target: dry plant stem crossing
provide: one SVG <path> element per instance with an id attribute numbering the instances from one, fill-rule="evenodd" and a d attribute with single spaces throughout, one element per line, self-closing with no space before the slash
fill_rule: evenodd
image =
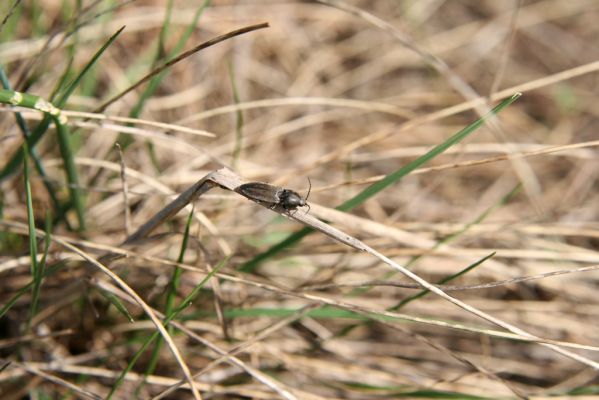
<path id="1" fill-rule="evenodd" d="M 469 305 L 449 295 L 434 285 L 421 278 L 417 275 L 367 246 L 368 252 L 378 258 L 385 263 L 421 285 L 425 288 L 450 302 L 463 309 L 485 320 L 516 334 L 535 340 L 540 338 L 525 331 L 517 327 L 492 316 Z M 545 343 L 540 342 L 540 345 L 547 347 L 567 357 L 592 367 L 599 371 L 599 363 L 578 355 L 553 344 Z"/>
<path id="2" fill-rule="evenodd" d="M 151 79 L 152 78 L 173 65 L 195 53 L 221 42 L 242 34 L 247 33 L 252 31 L 269 27 L 269 23 L 261 23 L 244 27 L 213 38 L 181 54 L 163 65 L 156 68 L 128 88 L 107 101 L 94 110 L 94 113 L 99 113 L 103 111 L 112 104 L 127 94 Z"/>
<path id="3" fill-rule="evenodd" d="M 313 303 L 306 306 L 291 316 L 281 320 L 247 341 L 232 348 L 226 353 L 219 353 L 223 355 L 212 361 L 195 374 L 193 378 L 197 378 L 215 367 L 221 363 L 228 360 L 238 360 L 235 356 L 272 333 L 305 316 L 308 312 L 319 305 L 318 303 Z M 183 385 L 186 382 L 182 381 L 172 386 L 153 398 L 152 400 L 158 400 L 164 397 Z M 251 371 L 260 372 L 253 369 L 247 371 L 254 376 Z M 272 387 L 270 384 L 265 382 L 267 385 Z M 261 372 L 259 376 L 263 376 Z"/>
<path id="4" fill-rule="evenodd" d="M 491 323 L 501 327 L 511 332 L 529 339 L 542 341 L 543 339 L 527 332 L 515 326 L 492 316 L 469 305 L 449 295 L 435 285 L 428 282 L 404 267 L 400 265 L 358 240 L 308 215 L 291 215 L 290 218 L 300 221 L 344 243 L 348 244 L 357 249 L 368 252 L 379 259 L 392 268 L 397 270 L 423 287 L 461 308 Z M 543 346 L 547 347 L 567 357 L 599 370 L 599 363 L 566 350 L 554 344 L 539 342 Z"/>
<path id="5" fill-rule="evenodd" d="M 202 398 L 194 382 L 193 378 L 189 369 L 174 342 L 164 327 L 160 320 L 149 306 L 132 288 L 117 275 L 101 262 L 100 262 L 70 243 L 54 238 L 57 241 L 62 245 L 80 256 L 93 266 L 99 269 L 117 283 L 128 295 L 132 297 L 135 301 L 144 311 L 152 321 L 164 339 L 181 368 L 189 385 L 195 400 L 201 400 Z M 113 254 L 103 256 L 109 261 L 115 260 Z"/>
<path id="6" fill-rule="evenodd" d="M 243 183 L 240 178 L 227 169 L 222 169 L 213 172 L 204 177 L 186 190 L 174 200 L 157 213 L 147 222 L 125 240 L 122 244 L 122 246 L 134 244 L 138 240 L 148 237 L 156 228 L 176 214 L 182 209 L 194 201 L 200 196 L 212 188 L 218 186 L 232 191 Z M 280 388 L 273 382 L 257 372 L 253 376 L 257 378 L 268 386 L 274 389 L 279 393 L 283 394 L 283 397 L 289 400 L 295 399 L 295 397 L 285 390 Z M 99 259 L 110 262 L 123 257 L 123 254 L 109 253 Z M 193 377 L 189 377 L 188 383 L 193 382 Z M 218 351 L 222 356 L 226 352 Z M 230 359 L 235 362 L 233 358 Z"/>
<path id="7" fill-rule="evenodd" d="M 478 328 L 461 324 L 417 317 L 401 313 L 370 309 L 352 304 L 308 293 L 295 291 L 233 275 L 218 272 L 214 275 L 220 279 L 240 284 L 248 285 L 283 296 L 292 296 L 308 301 L 313 301 L 353 312 L 371 318 L 377 316 L 412 322 L 485 335 L 493 337 L 526 342 L 548 343 L 563 347 L 599 352 L 598 347 L 569 342 L 544 339 L 533 339 L 509 332 Z M 166 266 L 177 266 L 181 268 L 196 272 L 207 273 L 189 264 L 177 263 L 167 259 L 144 255 L 130 251 L 85 241 L 74 241 L 70 238 L 53 235 L 52 240 L 59 244 L 65 242 L 73 245 L 77 244 L 102 251 L 107 249 L 118 258 L 128 256 L 136 257 L 149 262 L 154 262 Z M 0 225 L 10 227 L 11 231 L 25 235 L 28 228 L 23 224 L 6 221 L 0 221 Z M 36 233 L 40 239 L 44 237 L 44 232 L 38 230 Z M 417 288 L 423 288 L 420 284 Z"/>
<path id="8" fill-rule="evenodd" d="M 405 314 L 380 310 L 375 310 L 357 306 L 350 303 L 343 302 L 303 292 L 292 291 L 272 285 L 218 272 L 215 276 L 228 281 L 248 285 L 285 296 L 294 296 L 309 301 L 315 301 L 335 307 L 355 312 L 365 316 L 379 315 L 379 316 L 453 329 L 511 340 L 517 340 L 526 342 L 547 343 L 563 347 L 599 352 L 599 348 L 575 343 L 539 338 L 535 339 L 513 333 L 488 329 L 481 329 L 460 324 L 416 317 Z M 143 255 L 122 249 L 99 245 L 91 242 L 72 241 L 68 238 L 53 235 L 52 239 L 59 244 L 66 243 L 73 245 L 77 242 L 87 247 L 101 250 L 109 248 L 113 258 L 108 261 L 127 256 L 134 256 L 144 260 L 170 266 L 175 266 L 197 272 L 204 272 L 193 266 L 174 262 L 166 259 Z M 8 221 L 0 221 L 3 226 L 10 227 L 12 231 L 21 234 L 26 234 L 26 226 L 22 224 Z M 45 232 L 37 231 L 38 237 L 43 238 Z M 419 289 L 423 287 L 418 284 Z"/>
<path id="9" fill-rule="evenodd" d="M 78 394 L 82 397 L 91 399 L 96 400 L 101 400 L 102 397 L 89 391 L 85 390 L 74 384 L 70 382 L 48 373 L 27 363 L 22 363 L 11 361 L 11 363 L 20 368 L 25 370 L 34 375 L 36 375 L 44 379 L 57 384 L 66 388 Z"/>
<path id="10" fill-rule="evenodd" d="M 553 350 L 567 357 L 599 370 L 599 363 L 571 352 L 553 344 L 543 343 L 543 339 L 530 334 L 523 330 L 479 310 L 451 296 L 432 284 L 386 257 L 357 239 L 309 215 L 301 212 L 290 214 L 281 208 L 275 207 L 273 211 L 311 227 L 329 236 L 338 241 L 361 251 L 368 252 L 385 263 L 432 292 L 463 309 L 511 332 L 531 340 L 538 340 L 540 344 Z M 245 182 L 228 168 L 223 168 L 209 174 L 194 184 L 160 211 L 152 218 L 124 241 L 122 245 L 129 245 L 140 239 L 147 237 L 152 231 L 187 205 L 212 188 L 216 186 L 232 191 Z M 113 259 L 122 257 L 122 255 L 112 253 L 103 257 Z"/>
<path id="11" fill-rule="evenodd" d="M 256 369 L 251 367 L 235 356 L 237 352 L 233 350 L 228 352 L 222 349 L 199 335 L 184 325 L 172 320 L 168 323 L 175 327 L 193 339 L 212 350 L 221 356 L 216 360 L 212 362 L 209 366 L 219 361 L 226 360 L 245 371 L 257 380 L 261 382 L 266 386 L 270 388 L 275 392 L 281 395 L 281 397 L 287 400 L 297 400 L 297 398 L 287 390 L 283 388 L 275 381 L 267 375 Z M 136 302 L 113 285 L 105 282 L 98 281 L 97 284 L 104 289 L 132 303 Z M 185 385 L 185 380 L 171 386 L 152 399 L 157 400 L 171 393 L 175 390 L 182 387 L 188 388 L 189 384 Z M 157 316 L 166 320 L 166 316 L 157 310 L 153 310 Z M 208 367 L 204 367 L 199 373 L 194 374 L 194 378 L 199 377 Z"/>
<path id="12" fill-rule="evenodd" d="M 529 333 L 517 327 L 481 311 L 449 295 L 434 285 L 421 278 L 417 275 L 386 257 L 357 239 L 307 214 L 299 212 L 288 214 L 283 208 L 277 207 L 273 208 L 267 207 L 273 211 L 311 227 L 329 236 L 338 241 L 361 251 L 365 251 L 381 260 L 392 268 L 397 270 L 423 287 L 461 308 L 489 322 L 525 338 L 533 340 L 539 340 L 541 345 L 549 348 L 567 357 L 599 370 L 599 363 L 571 352 L 553 344 L 543 343 L 543 339 Z M 124 242 L 128 244 L 147 235 L 167 218 L 173 215 L 192 201 L 211 188 L 217 186 L 233 191 L 240 185 L 244 183 L 242 179 L 230 170 L 223 168 L 209 174 L 185 191 L 175 200 L 156 214 L 157 215 Z"/>
<path id="13" fill-rule="evenodd" d="M 281 207 L 269 208 L 273 211 L 311 227 L 338 241 L 358 250 L 366 252 L 372 255 L 416 282 L 421 286 L 463 309 L 485 320 L 516 334 L 515 339 L 521 338 L 530 341 L 536 342 L 557 352 L 567 357 L 599 370 L 599 364 L 589 359 L 570 352 L 551 342 L 530 334 L 519 328 L 481 311 L 449 295 L 439 288 L 386 257 L 357 239 L 303 212 L 289 213 Z M 121 246 L 132 245 L 151 234 L 155 229 L 182 209 L 212 188 L 217 186 L 234 192 L 237 187 L 245 182 L 239 176 L 224 167 L 207 175 L 190 187 L 156 214 L 123 242 Z M 105 266 L 116 259 L 124 257 L 124 253 L 110 252 L 96 260 L 68 242 L 55 237 L 52 239 L 79 255 L 91 264 L 111 277 L 136 303 L 140 305 L 152 320 L 163 336 L 179 363 L 196 398 L 201 399 L 189 370 L 172 340 L 153 310 L 123 281 Z M 307 299 L 335 306 L 335 303 L 317 296 L 295 293 L 294 295 Z M 349 309 L 354 309 L 358 312 L 365 313 L 362 308 L 344 304 Z M 383 316 L 388 315 L 387 311 L 379 313 Z M 367 310 L 367 314 L 373 313 Z"/>
<path id="14" fill-rule="evenodd" d="M 53 235 L 51 240 L 80 256 L 89 263 L 99 268 L 116 281 L 120 289 L 107 282 L 91 278 L 91 282 L 102 289 L 114 294 L 131 303 L 138 304 L 147 313 L 154 324 L 158 323 L 161 334 L 165 328 L 158 318 L 164 319 L 164 315 L 158 311 L 151 308 L 141 300 L 131 288 L 110 271 L 107 267 L 112 261 L 127 256 L 129 252 L 122 252 L 112 251 L 100 257 L 102 264 L 70 242 L 68 238 L 62 238 L 57 235 Z M 281 384 L 260 371 L 253 368 L 234 356 L 235 351 L 227 352 L 176 321 L 170 321 L 169 323 L 193 339 L 214 351 L 220 356 L 219 360 L 224 359 L 240 368 L 285 399 L 290 400 L 298 399 L 290 391 L 281 386 Z M 192 188 L 202 187 L 206 190 L 215 183 L 207 180 L 213 173 L 203 179 L 170 204 L 165 208 L 169 209 L 186 206 L 182 202 L 181 197 L 187 198 Z M 198 383 L 186 375 L 185 379 L 181 382 L 174 384 L 174 387 L 159 395 L 158 399 L 176 389 L 186 383 L 185 388 L 189 388 L 192 380 L 195 387 Z M 26 227 L 22 224 L 5 221 L 0 221 L 3 226 L 14 228 L 22 233 L 26 232 Z M 130 373 L 128 379 L 135 381 L 140 378 L 134 373 Z M 45 232 L 36 229 L 36 235 L 40 238 L 45 237 Z M 168 345 L 174 345 L 171 338 L 163 336 Z M 184 362 L 177 350 L 175 357 L 177 361 Z M 109 378 L 116 378 L 118 373 L 105 376 Z M 85 245 L 94 248 L 94 243 L 88 242 Z M 230 280 L 239 282 L 239 279 L 229 276 Z M 78 370 L 72 373 L 81 373 L 81 366 L 77 366 Z M 216 276 L 227 277 L 219 272 Z M 147 235 L 151 232 L 147 230 L 143 230 Z M 226 178 L 220 182 L 228 182 Z M 201 370 L 197 377 L 205 370 Z M 33 365 L 31 362 L 26 365 Z"/>
<path id="15" fill-rule="evenodd" d="M 319 2 L 339 9 L 354 15 L 366 21 L 370 24 L 388 33 L 404 46 L 413 51 L 425 62 L 443 75 L 447 82 L 466 99 L 470 101 L 477 99 L 483 100 L 473 108 L 481 117 L 489 113 L 491 109 L 487 98 L 480 96 L 469 84 L 450 68 L 448 64 L 442 59 L 418 46 L 414 40 L 391 24 L 370 13 L 339 0 L 318 0 Z M 508 158 L 521 181 L 532 203 L 538 211 L 542 210 L 541 205 L 538 200 L 540 192 L 540 185 L 533 170 L 525 160 Z M 497 137 L 503 142 L 508 142 L 498 120 L 494 115 L 486 120 L 486 124 Z"/>

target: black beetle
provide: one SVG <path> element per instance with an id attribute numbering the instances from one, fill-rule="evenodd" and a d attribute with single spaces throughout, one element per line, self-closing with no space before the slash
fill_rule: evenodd
<path id="1" fill-rule="evenodd" d="M 311 187 L 311 183 L 309 179 L 310 186 L 306 198 L 302 198 L 297 192 L 261 182 L 252 182 L 240 185 L 235 190 L 235 191 L 252 200 L 267 205 L 272 209 L 278 206 L 282 207 L 288 212 L 307 205 L 309 211 L 309 206 L 306 202 L 310 193 Z"/>

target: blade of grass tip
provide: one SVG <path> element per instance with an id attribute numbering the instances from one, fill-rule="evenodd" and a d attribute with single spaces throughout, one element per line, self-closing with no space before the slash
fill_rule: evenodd
<path id="1" fill-rule="evenodd" d="M 235 140 L 234 147 L 232 155 L 232 168 L 235 169 L 237 163 L 240 156 L 243 142 L 243 132 L 244 120 L 243 113 L 241 109 L 237 109 L 236 113 L 236 121 Z M 229 61 L 228 66 L 230 79 L 232 88 L 234 102 L 237 106 L 240 102 L 240 98 L 238 89 L 235 77 L 235 71 L 233 63 Z"/>
<path id="2" fill-rule="evenodd" d="M 56 103 L 57 108 L 62 108 L 70 96 L 83 76 L 99 58 L 118 36 L 125 27 L 123 26 L 97 51 L 79 75 L 67 87 Z M 52 121 L 51 115 L 47 114 L 36 127 L 30 136 L 27 140 L 27 143 L 30 149 L 35 147 L 38 141 L 43 137 Z M 17 151 L 9 161 L 9 162 L 5 164 L 0 174 L 0 183 L 16 172 L 18 168 L 22 163 L 23 159 L 23 155 L 21 151 Z"/>
<path id="3" fill-rule="evenodd" d="M 12 307 L 19 299 L 22 296 L 32 289 L 36 281 L 32 279 L 29 283 L 22 287 L 18 289 L 14 296 L 6 302 L 2 308 L 0 308 L 0 318 L 2 318 Z M 45 270 L 43 278 L 45 278 L 52 275 L 65 265 L 66 264 L 62 263 L 62 262 L 49 268 Z"/>
<path id="4" fill-rule="evenodd" d="M 182 270 L 179 266 L 175 266 L 167 289 L 164 314 L 167 316 L 172 315 L 174 304 L 180 284 Z M 137 387 L 136 392 L 139 394 L 145 384 L 148 376 L 154 373 L 159 359 L 160 351 L 163 345 L 163 341 L 162 337 L 158 337 L 156 340 L 149 363 L 144 374 L 144 378 Z M 182 264 L 184 260 L 190 233 L 191 223 L 192 223 L 195 207 L 192 207 L 192 209 L 188 216 L 182 240 L 180 251 L 177 260 L 177 264 Z M 165 327 L 171 336 L 174 331 L 173 326 L 169 325 Z"/>
<path id="5" fill-rule="evenodd" d="M 101 113 L 108 107 L 115 102 L 130 92 L 134 90 L 152 78 L 168 68 L 193 54 L 224 41 L 243 34 L 269 27 L 269 23 L 262 23 L 244 27 L 213 38 L 198 45 L 191 49 L 180 54 L 166 63 L 156 68 L 132 85 L 120 93 L 108 100 L 92 111 L 95 113 Z"/>
<path id="6" fill-rule="evenodd" d="M 81 71 L 67 86 L 62 94 L 60 94 L 57 103 L 57 107 L 63 107 L 66 103 L 71 94 L 72 94 L 88 71 L 92 68 L 103 54 L 122 32 L 126 28 L 123 26 L 115 32 L 104 44 L 91 58 Z"/>
<path id="7" fill-rule="evenodd" d="M 229 260 L 230 256 L 226 256 L 212 271 L 210 271 L 206 276 L 179 305 L 171 314 L 165 317 L 163 324 L 165 327 L 183 311 L 192 304 L 193 300 L 197 297 L 203 287 Z M 117 379 L 110 392 L 105 399 L 110 400 L 116 391 L 122 384 L 127 374 L 131 371 L 142 354 L 160 334 L 159 332 L 154 332 L 150 338 L 145 342 L 135 354 L 125 369 L 121 373 Z"/>
<path id="8" fill-rule="evenodd" d="M 131 322 L 135 321 L 131 314 L 129 312 L 125 305 L 112 293 L 102 289 L 100 289 L 100 294 L 104 297 L 126 318 Z"/>
<path id="9" fill-rule="evenodd" d="M 64 165 L 68 183 L 71 203 L 74 207 L 78 218 L 80 231 L 85 231 L 85 210 L 83 194 L 80 188 L 77 170 L 71 143 L 72 138 L 69 132 L 68 126 L 59 119 L 54 119 L 57 131 L 57 137 Z M 59 97 L 58 104 L 61 106 L 65 104 L 67 100 L 77 87 L 87 73 L 93 66 L 99 58 L 108 47 L 116 38 L 124 28 L 123 27 L 115 33 L 94 55 L 81 71 L 66 87 L 63 93 Z"/>
<path id="10" fill-rule="evenodd" d="M 130 112 L 129 117 L 138 119 L 148 100 L 156 91 L 169 70 L 165 70 L 152 78 L 147 86 Z M 205 0 L 203 4 L 197 9 L 192 20 L 165 59 L 173 57 L 183 49 L 185 44 L 189 39 L 197 27 L 198 22 L 209 2 Z M 157 66 L 165 54 L 164 45 L 165 39 L 169 30 L 171 13 L 173 4 L 170 0 L 165 15 L 165 20 L 159 36 L 159 41 L 155 59 L 152 65 Z M 158 173 L 162 170 L 152 141 L 146 140 L 146 144 L 150 160 L 156 172 Z M 125 150 L 134 140 L 132 135 L 125 133 L 120 133 L 117 140 Z"/>
<path id="11" fill-rule="evenodd" d="M 35 169 L 40 176 L 52 203 L 53 208 L 57 219 L 64 221 L 68 229 L 72 230 L 69 221 L 65 218 L 63 219 L 63 214 L 61 205 L 56 194 L 56 191 L 51 182 L 51 180 L 47 174 L 39 156 L 34 148 L 29 148 L 29 155 L 34 163 Z M 17 124 L 25 139 L 31 136 L 30 130 L 20 112 L 16 112 L 14 113 Z M 10 83 L 3 67 L 0 64 L 0 80 L 5 90 L 13 91 L 12 90 Z"/>
<path id="12" fill-rule="evenodd" d="M 438 241 L 430 250 L 432 251 L 458 237 L 475 225 L 480 223 L 495 210 L 506 204 L 521 191 L 521 185 L 519 184 L 506 195 L 501 198 L 497 203 L 488 208 L 458 231 Z M 446 277 L 437 282 L 439 284 L 447 283 L 460 276 L 468 272 L 488 259 L 495 255 L 495 251 L 490 255 L 485 257 L 455 274 Z M 429 290 L 424 289 L 419 293 L 403 300 L 394 306 L 388 308 L 388 311 L 397 311 L 404 306 L 408 304 L 412 301 L 422 297 L 427 294 Z M 345 327 L 334 335 L 334 337 L 343 337 L 362 324 L 354 324 Z M 412 257 L 404 266 L 408 268 L 418 260 L 426 253 Z M 352 295 L 357 296 L 363 294 L 371 288 L 364 288 L 352 291 Z M 398 271 L 393 270 L 384 275 L 381 280 L 386 280 L 395 275 Z"/>
<path id="13" fill-rule="evenodd" d="M 39 292 L 41 285 L 41 278 L 39 272 L 39 267 L 37 257 L 37 241 L 32 198 L 30 179 L 30 171 L 27 145 L 25 141 L 22 147 L 24 167 L 24 180 L 26 199 L 26 204 L 28 224 L 29 238 L 30 269 L 34 284 L 32 287 L 32 300 L 30 306 L 30 312 L 27 324 L 26 331 L 29 331 L 31 320 L 37 311 L 39 296 Z"/>
<path id="14" fill-rule="evenodd" d="M 197 9 L 192 20 L 183 33 L 173 48 L 169 53 L 166 58 L 169 59 L 173 57 L 181 51 L 195 30 L 199 20 L 209 3 L 209 1 L 205 0 L 203 4 Z M 143 94 L 141 95 L 139 100 L 135 105 L 129 115 L 130 117 L 137 118 L 140 114 L 148 99 L 155 93 L 166 74 L 168 70 L 165 70 L 152 78 Z M 154 64 L 158 64 L 162 53 L 160 50 L 168 29 L 166 28 L 171 25 L 165 19 L 165 24 L 163 29 L 159 38 L 159 49 Z M 170 16 L 170 9 L 166 17 Z"/>
<path id="15" fill-rule="evenodd" d="M 518 99 L 522 94 L 516 93 L 493 108 L 490 112 L 454 135 L 422 156 L 396 171 L 388 175 L 380 181 L 369 186 L 352 198 L 335 208 L 341 211 L 349 211 L 365 201 L 390 185 L 396 183 L 403 177 L 430 160 L 442 153 L 468 136 L 481 126 L 487 119 L 495 115 Z M 257 255 L 251 260 L 247 262 L 240 267 L 240 271 L 245 272 L 252 272 L 261 262 L 272 257 L 283 250 L 296 244 L 313 231 L 311 228 L 303 228 L 290 236 L 286 239 L 276 244 L 269 249 Z"/>
<path id="16" fill-rule="evenodd" d="M 80 44 L 80 29 L 74 29 L 77 25 L 78 20 L 81 16 L 81 9 L 82 5 L 81 2 L 76 2 L 73 5 L 75 9 L 73 10 L 66 10 L 63 6 L 63 11 L 65 19 L 68 20 L 69 27 L 67 30 L 70 34 L 70 41 L 68 41 L 66 46 L 64 49 L 67 55 L 69 60 L 66 71 L 72 71 L 72 68 L 76 53 Z M 61 88 L 65 85 L 62 84 L 57 87 Z M 65 77 L 69 75 L 70 74 L 65 74 Z M 75 15 L 77 17 L 70 17 Z M 90 68 L 86 73 L 92 69 Z"/>
<path id="17" fill-rule="evenodd" d="M 467 224 L 460 230 L 448 236 L 436 244 L 433 249 L 437 248 L 441 245 L 450 241 L 461 235 L 473 226 L 482 222 L 494 211 L 508 203 L 512 199 L 522 190 L 522 185 L 518 184 L 506 195 L 501 198 L 498 202 L 484 211 L 476 218 Z M 445 284 L 463 275 L 481 264 L 488 259 L 492 258 L 497 253 L 494 252 L 479 260 L 461 271 L 444 278 L 437 282 L 439 284 Z M 390 311 L 396 311 L 413 301 L 424 296 L 431 291 L 425 289 L 418 293 L 403 300 L 393 307 L 389 308 Z"/>
<path id="18" fill-rule="evenodd" d="M 496 252 L 493 252 L 488 255 L 484 257 L 463 269 L 438 281 L 437 284 L 444 284 L 449 282 L 467 273 L 477 267 L 483 263 L 487 260 L 495 256 Z M 396 305 L 388 309 L 390 311 L 396 311 L 413 301 L 427 295 L 431 291 L 425 289 L 412 296 L 407 297 L 401 301 Z"/>
<path id="19" fill-rule="evenodd" d="M 63 71 L 59 78 L 56 82 L 54 87 L 49 97 L 50 101 L 54 102 L 61 91 L 65 86 L 66 88 L 67 83 L 71 77 L 75 73 L 73 72 L 74 54 L 71 52 L 69 52 L 67 61 L 64 66 Z"/>
<path id="20" fill-rule="evenodd" d="M 518 184 L 495 204 L 489 207 L 472 220 L 466 224 L 459 230 L 437 241 L 428 251 L 410 258 L 408 262 L 403 265 L 407 268 L 410 268 L 414 263 L 424 256 L 437 249 L 441 246 L 455 239 L 469 230 L 473 226 L 482 222 L 493 212 L 506 204 L 516 195 L 521 192 L 521 185 Z M 398 273 L 398 271 L 394 270 L 388 272 L 377 280 L 386 280 L 392 277 Z M 361 288 L 352 292 L 352 295 L 358 295 L 366 292 L 370 288 Z"/>
<path id="21" fill-rule="evenodd" d="M 166 69 L 151 78 L 150 81 L 136 103 L 132 108 L 129 114 L 130 118 L 138 118 L 143 110 L 148 99 L 156 92 L 168 71 Z M 209 3 L 209 1 L 205 0 L 203 4 L 197 9 L 192 20 L 183 33 L 173 48 L 165 58 L 170 59 L 181 51 L 195 30 L 199 20 Z M 156 66 L 163 57 L 163 45 L 168 29 L 171 25 L 170 20 L 172 1 L 169 1 L 165 15 L 165 20 L 159 36 L 158 47 L 153 64 Z M 117 139 L 124 151 L 133 141 L 132 136 L 122 132 Z M 155 167 L 160 168 L 154 161 Z M 152 150 L 150 147 L 150 152 L 152 155 Z"/>

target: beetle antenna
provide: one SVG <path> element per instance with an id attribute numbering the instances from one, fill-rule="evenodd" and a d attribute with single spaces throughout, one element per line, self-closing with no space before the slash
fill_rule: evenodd
<path id="1" fill-rule="evenodd" d="M 310 210 L 310 206 L 307 202 L 307 200 L 310 194 L 311 190 L 311 181 L 309 177 L 307 177 L 309 184 L 309 189 L 307 194 L 304 200 L 305 203 L 306 201 L 306 207 L 307 205 L 308 209 L 305 214 L 306 215 Z"/>

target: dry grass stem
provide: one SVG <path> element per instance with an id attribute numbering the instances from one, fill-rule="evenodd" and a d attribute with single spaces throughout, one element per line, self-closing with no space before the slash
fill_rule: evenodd
<path id="1" fill-rule="evenodd" d="M 0 266 L 0 398 L 265 399 L 527 398 L 596 396 L 599 365 L 599 216 L 598 3 L 592 0 L 476 1 L 251 1 L 79 1 L 27 2 L 0 1 Z M 472 131 L 480 115 L 508 99 L 516 100 Z"/>

